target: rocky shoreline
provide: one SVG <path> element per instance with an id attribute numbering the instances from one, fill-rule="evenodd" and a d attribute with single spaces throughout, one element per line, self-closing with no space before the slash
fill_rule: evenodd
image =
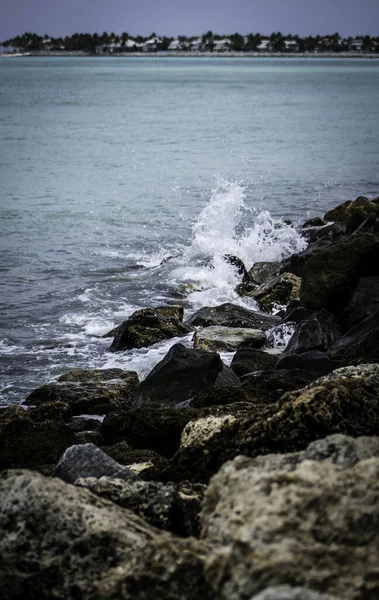
<path id="1" fill-rule="evenodd" d="M 308 242 L 306 249 L 279 263 L 256 263 L 248 272 L 239 257 L 224 255 L 239 275 L 238 294 L 254 298 L 260 310 L 252 311 L 230 304 L 201 309 L 184 322 L 182 306 L 155 307 L 139 310 L 108 334 L 112 353 L 145 346 L 193 332 L 193 347 L 177 342 L 141 383 L 136 373 L 119 369 L 74 371 L 33 391 L 22 405 L 0 410 L 0 586 L 3 598 L 111 600 L 121 599 L 246 600 L 378 600 L 379 588 L 379 200 L 358 197 L 303 225 L 302 232 Z M 272 343 L 289 330 L 293 333 L 286 346 Z M 230 367 L 222 361 L 219 351 L 234 352 Z"/>
<path id="2" fill-rule="evenodd" d="M 122 52 L 103 54 L 94 54 L 81 51 L 61 51 L 57 52 L 51 51 L 32 51 L 34 52 L 16 53 L 6 53 L 0 54 L 0 57 L 25 57 L 29 56 L 36 57 L 74 57 L 95 56 L 101 58 L 128 58 L 139 57 L 148 58 L 154 57 L 163 58 L 167 57 L 184 58 L 197 58 L 201 57 L 210 58 L 292 58 L 308 58 L 312 59 L 329 58 L 350 58 L 370 59 L 379 58 L 379 54 L 371 52 L 356 52 L 352 51 L 346 52 L 270 52 L 245 52 L 227 51 L 217 52 L 195 51 L 188 52 L 184 51 L 130 52 Z"/>

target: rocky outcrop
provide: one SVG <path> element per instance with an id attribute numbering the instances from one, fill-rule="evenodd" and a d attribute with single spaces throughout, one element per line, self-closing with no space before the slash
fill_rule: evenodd
<path id="1" fill-rule="evenodd" d="M 369 218 L 373 219 L 373 223 L 379 216 L 379 206 L 365 197 L 359 196 L 355 201 L 349 200 L 345 203 L 341 204 L 327 212 L 324 216 L 324 221 L 328 222 L 331 221 L 337 224 L 345 234 L 351 234 L 364 224 Z"/>
<path id="2" fill-rule="evenodd" d="M 179 306 L 169 306 L 165 307 L 146 308 L 135 311 L 129 318 L 113 331 L 114 338 L 109 351 L 116 352 L 134 348 L 146 347 L 161 341 L 175 337 L 180 337 L 185 335 L 191 330 L 183 324 L 183 307 Z"/>
<path id="3" fill-rule="evenodd" d="M 254 298 L 262 311 L 271 312 L 275 307 L 287 304 L 290 300 L 299 297 L 301 281 L 299 277 L 291 273 L 284 273 L 261 285 L 257 288 L 250 292 L 244 293 L 240 288 L 239 291 L 240 295 L 245 295 Z"/>
<path id="4" fill-rule="evenodd" d="M 153 369 L 141 384 L 139 392 L 135 405 L 140 407 L 146 405 L 155 406 L 164 404 L 175 405 L 189 399 L 214 386 L 217 377 L 224 367 L 220 357 L 217 353 L 194 349 L 190 349 L 179 343 L 171 347 L 167 354 Z"/>
<path id="5" fill-rule="evenodd" d="M 74 487 L 54 478 L 46 478 L 34 472 L 24 471 L 8 471 L 0 475 L 0 551 L 2 558 L 0 566 L 0 584 L 3 597 L 12 600 L 23 598 L 70 600 L 80 598 L 84 600 L 119 598 L 159 599 L 180 597 L 184 600 L 211 599 L 210 587 L 204 577 L 204 559 L 209 550 L 208 545 L 190 538 L 180 539 L 153 527 L 132 512 L 98 496 L 86 489 Z"/>
<path id="6" fill-rule="evenodd" d="M 65 375 L 56 382 L 46 384 L 33 391 L 25 400 L 25 404 L 29 406 L 43 406 L 47 403 L 56 402 L 64 402 L 71 407 L 73 415 L 90 414 L 103 414 L 130 406 L 139 386 L 139 380 L 137 374 L 133 371 L 123 371 L 117 374 L 118 378 L 114 379 L 114 369 L 109 372 L 105 371 L 102 375 L 101 371 L 78 371 Z"/>
<path id="7" fill-rule="evenodd" d="M 226 303 L 216 307 L 204 307 L 195 312 L 186 322 L 187 325 L 204 327 L 215 326 L 236 327 L 257 329 L 265 331 L 280 323 L 280 318 L 273 315 L 269 315 L 265 313 L 249 310 L 234 304 Z"/>
<path id="8" fill-rule="evenodd" d="M 136 475 L 130 470 L 118 463 L 91 442 L 86 444 L 74 445 L 68 448 L 60 459 L 54 471 L 53 475 L 68 483 L 75 483 L 79 478 L 94 477 L 99 478 L 103 476 L 115 477 L 128 480 L 135 479 Z"/>
<path id="9" fill-rule="evenodd" d="M 256 329 L 216 326 L 211 326 L 196 331 L 194 338 L 194 347 L 200 349 L 210 351 L 235 351 L 241 348 L 247 347 L 258 348 L 263 346 L 266 340 L 266 336 L 263 331 Z"/>
<path id="10" fill-rule="evenodd" d="M 170 483 L 166 484 L 150 481 L 126 481 L 112 477 L 104 477 L 98 478 L 90 477 L 77 480 L 77 486 L 87 488 L 100 497 L 107 499 L 124 508 L 131 510 L 153 526 L 185 537 L 193 535 L 199 538 L 200 530 L 200 523 L 199 516 L 206 486 L 199 484 L 184 483 L 176 484 Z"/>
<path id="11" fill-rule="evenodd" d="M 207 490 L 202 515 L 202 538 L 218 546 L 207 558 L 207 575 L 219 598 L 250 598 L 271 586 L 294 585 L 352 600 L 374 600 L 379 590 L 379 579 L 377 570 L 378 550 L 379 493 L 376 483 L 379 473 L 379 458 L 371 458 L 352 466 L 343 467 L 327 461 L 321 462 L 305 460 L 290 470 L 283 468 L 265 471 L 253 460 L 238 456 L 233 462 L 226 463 L 213 479 Z"/>

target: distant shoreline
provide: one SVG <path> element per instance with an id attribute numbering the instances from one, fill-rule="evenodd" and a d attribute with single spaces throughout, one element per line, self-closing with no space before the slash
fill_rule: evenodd
<path id="1" fill-rule="evenodd" d="M 342 53 L 328 52 L 317 53 L 265 52 L 207 52 L 197 51 L 187 52 L 183 51 L 177 52 L 173 51 L 167 52 L 130 52 L 124 53 L 120 52 L 105 54 L 92 54 L 79 51 L 77 52 L 53 52 L 48 51 L 44 52 L 13 53 L 15 54 L 6 53 L 0 54 L 0 58 L 40 57 L 85 57 L 108 58 L 173 58 L 242 58 L 306 58 L 313 59 L 332 58 L 336 59 L 341 58 L 379 59 L 379 53 L 341 52 Z"/>

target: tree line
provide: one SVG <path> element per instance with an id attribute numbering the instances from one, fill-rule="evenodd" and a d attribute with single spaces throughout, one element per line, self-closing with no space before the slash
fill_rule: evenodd
<path id="1" fill-rule="evenodd" d="M 176 37 L 157 36 L 154 32 L 149 36 L 130 36 L 126 31 L 120 35 L 104 32 L 102 34 L 76 33 L 70 36 L 54 38 L 47 35 L 43 36 L 27 32 L 22 35 L 0 42 L 3 47 L 26 51 L 66 51 L 71 52 L 80 51 L 92 54 L 96 53 L 98 48 L 102 47 L 106 53 L 109 48 L 113 52 L 129 52 L 138 51 L 142 45 L 151 40 L 156 40 L 155 49 L 159 51 L 166 51 L 176 38 L 180 45 L 180 50 L 190 50 L 193 43 L 199 40 L 199 36 L 188 37 L 183 35 Z M 368 35 L 344 38 L 337 33 L 325 36 L 320 35 L 303 37 L 296 35 L 284 35 L 280 32 L 274 32 L 268 36 L 257 33 L 251 33 L 245 36 L 238 33 L 227 35 L 220 35 L 209 31 L 201 36 L 201 49 L 205 51 L 214 51 L 217 40 L 229 40 L 229 50 L 240 52 L 256 51 L 263 40 L 269 40 L 272 51 L 279 52 L 284 50 L 286 41 L 296 41 L 299 52 L 308 52 L 323 51 L 344 52 L 349 51 L 356 42 L 360 41 L 360 50 L 379 52 L 379 37 L 372 37 Z M 134 47 L 127 40 L 135 42 Z"/>

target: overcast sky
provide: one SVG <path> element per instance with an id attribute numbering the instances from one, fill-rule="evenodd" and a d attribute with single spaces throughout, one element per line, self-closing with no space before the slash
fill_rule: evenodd
<path id="1" fill-rule="evenodd" d="M 179 35 L 199 35 L 209 30 L 222 34 L 259 32 L 269 34 L 276 30 L 285 33 L 297 33 L 301 36 L 339 32 L 344 37 L 351 35 L 379 35 L 379 0 L 0 0 L 0 41 L 29 31 L 56 37 L 70 35 L 76 32 L 114 32 L 118 34 L 125 31 L 132 35 L 140 34 L 146 36 L 154 32 L 160 35 L 174 36 Z"/>

